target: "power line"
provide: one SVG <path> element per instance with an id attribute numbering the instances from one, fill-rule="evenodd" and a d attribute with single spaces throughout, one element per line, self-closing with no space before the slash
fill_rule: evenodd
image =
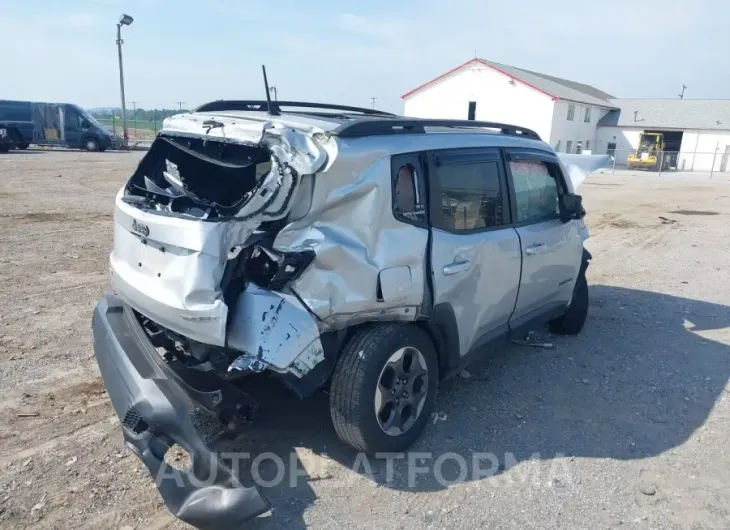
<path id="1" fill-rule="evenodd" d="M 372 97 L 370 98 L 372 103 L 372 108 L 375 109 L 375 103 L 378 98 L 376 97 Z"/>
<path id="2" fill-rule="evenodd" d="M 182 110 L 182 105 L 186 102 L 182 101 L 176 101 L 176 102 L 179 106 L 179 110 Z"/>

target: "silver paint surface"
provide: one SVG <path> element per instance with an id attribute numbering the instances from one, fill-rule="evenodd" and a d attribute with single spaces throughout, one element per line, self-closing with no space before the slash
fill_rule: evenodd
<path id="1" fill-rule="evenodd" d="M 113 286 L 128 304 L 160 324 L 197 341 L 222 346 L 227 344 L 244 352 L 240 362 L 243 367 L 252 354 L 275 369 L 304 374 L 323 358 L 318 333 L 372 320 L 416 320 L 427 291 L 426 251 L 429 231 L 393 218 L 390 157 L 399 153 L 465 147 L 529 147 L 553 153 L 546 143 L 487 132 L 433 132 L 422 134 L 341 139 L 328 134 L 338 123 L 321 118 L 242 112 L 182 114 L 165 120 L 162 135 L 201 138 L 266 147 L 272 155 L 272 169 L 256 192 L 237 215 L 247 221 L 210 222 L 146 212 L 122 202 L 120 193 L 116 200 L 114 249 L 111 256 Z M 515 229 L 463 236 L 434 232 L 434 303 L 448 302 L 456 309 L 463 353 L 481 332 L 506 323 L 515 305 L 519 283 L 520 245 Z M 274 249 L 283 252 L 315 251 L 314 261 L 290 287 L 297 297 L 249 286 L 230 312 L 223 300 L 220 284 L 227 260 L 233 259 L 260 224 L 290 214 L 289 223 L 275 236 Z M 559 155 L 573 192 L 588 172 L 609 162 L 611 158 L 586 155 Z M 287 163 L 301 178 L 289 204 L 282 204 L 294 182 L 291 175 L 278 170 Z M 273 300 L 287 310 L 273 323 L 267 313 Z M 567 223 L 565 230 L 587 237 L 582 221 Z M 131 230 L 134 223 L 147 225 L 150 234 L 145 238 Z M 280 191 L 275 202 L 262 210 L 265 194 Z M 205 128 L 204 121 L 222 122 L 222 127 Z M 541 280 L 537 273 L 529 282 Z M 458 265 L 462 257 L 469 265 Z"/>
<path id="2" fill-rule="evenodd" d="M 322 345 L 319 336 L 319 330 L 315 319 L 296 297 L 288 294 L 267 290 L 250 283 L 237 300 L 231 315 L 232 320 L 228 337 L 228 346 L 244 352 L 249 357 L 254 356 L 276 371 L 284 371 L 294 363 L 292 370 L 298 376 L 303 375 L 324 358 Z"/>

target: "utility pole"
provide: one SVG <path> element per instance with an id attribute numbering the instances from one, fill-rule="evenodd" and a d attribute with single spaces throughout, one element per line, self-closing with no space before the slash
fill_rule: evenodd
<path id="1" fill-rule="evenodd" d="M 137 130 L 136 111 L 136 104 L 140 102 L 137 101 L 132 101 L 133 109 L 133 123 L 134 127 L 135 135 L 137 135 Z"/>
<path id="2" fill-rule="evenodd" d="M 182 105 L 186 102 L 182 101 L 177 101 L 176 104 L 177 102 L 179 106 L 179 110 L 182 111 Z"/>
<path id="3" fill-rule="evenodd" d="M 117 24 L 117 38 L 116 43 L 118 47 L 118 56 L 120 80 L 121 106 L 121 112 L 123 135 L 123 147 L 128 148 L 128 134 L 126 122 L 126 108 L 124 86 L 122 47 L 123 41 L 121 37 L 121 27 L 124 25 L 132 25 L 133 19 L 130 15 L 123 14 L 120 18 Z"/>
<path id="4" fill-rule="evenodd" d="M 372 97 L 369 99 L 371 99 L 373 111 L 375 108 L 375 103 L 378 98 L 376 97 Z"/>
<path id="5" fill-rule="evenodd" d="M 683 99 L 685 90 L 686 90 L 687 87 L 688 86 L 683 84 L 682 87 L 681 93 L 679 94 L 679 98 L 682 99 Z"/>

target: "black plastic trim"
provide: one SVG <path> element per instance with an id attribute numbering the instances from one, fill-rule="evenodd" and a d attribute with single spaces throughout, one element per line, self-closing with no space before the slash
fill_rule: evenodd
<path id="1" fill-rule="evenodd" d="M 271 101 L 271 108 L 266 100 L 216 100 L 202 105 L 195 109 L 194 112 L 246 111 L 255 112 L 268 112 L 270 108 L 272 113 L 281 113 L 283 108 L 308 109 L 331 110 L 342 111 L 372 116 L 396 116 L 393 114 L 368 108 L 333 104 L 313 102 L 293 101 Z M 298 114 L 303 114 L 300 112 L 294 112 Z M 324 116 L 327 114 L 319 114 Z"/>
<path id="2" fill-rule="evenodd" d="M 400 117 L 377 119 L 366 118 L 345 123 L 333 130 L 332 134 L 344 138 L 352 138 L 377 135 L 406 134 L 421 134 L 426 132 L 426 128 L 442 127 L 447 128 L 480 129 L 495 129 L 504 134 L 524 137 L 540 141 L 539 135 L 533 130 L 513 125 L 495 122 L 490 122 L 463 120 L 433 119 L 420 119 Z"/>
<path id="3" fill-rule="evenodd" d="M 125 443 L 143 462 L 150 472 L 167 507 L 178 518 L 200 529 L 227 528 L 239 528 L 244 522 L 269 510 L 271 506 L 255 486 L 244 486 L 228 464 L 210 448 L 211 432 L 202 430 L 201 425 L 208 425 L 215 417 L 200 407 L 183 388 L 177 377 L 151 346 L 139 322 L 126 316 L 131 312 L 117 296 L 109 295 L 102 299 L 95 308 L 92 321 L 94 350 L 109 397 L 116 412 L 123 424 L 122 431 Z M 165 463 L 164 454 L 175 442 L 190 452 L 192 464 L 187 471 L 176 471 Z"/>

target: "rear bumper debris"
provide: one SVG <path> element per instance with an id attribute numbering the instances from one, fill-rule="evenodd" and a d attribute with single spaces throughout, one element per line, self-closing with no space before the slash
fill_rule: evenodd
<path id="1" fill-rule="evenodd" d="M 210 439 L 204 427 L 212 415 L 197 402 L 210 398 L 212 403 L 221 402 L 222 396 L 214 391 L 206 393 L 190 387 L 165 365 L 131 310 L 116 296 L 108 295 L 99 302 L 93 314 L 93 338 L 95 354 L 112 404 L 121 421 L 125 443 L 143 462 L 150 472 L 167 507 L 178 518 L 198 528 L 239 528 L 242 523 L 269 510 L 271 506 L 255 486 L 244 486 L 220 456 L 209 447 Z M 186 471 L 178 471 L 164 462 L 165 452 L 176 443 L 189 453 L 191 463 Z"/>

